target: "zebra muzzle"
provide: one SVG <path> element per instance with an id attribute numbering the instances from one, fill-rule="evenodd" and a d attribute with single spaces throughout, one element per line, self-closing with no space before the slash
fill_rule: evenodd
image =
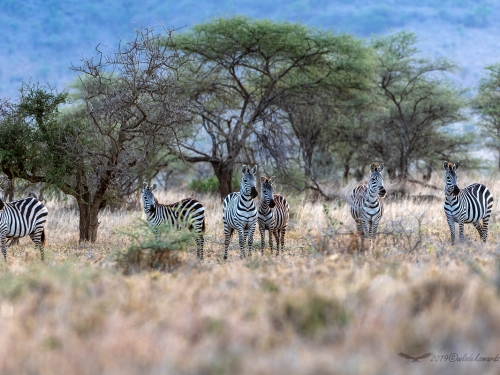
<path id="1" fill-rule="evenodd" d="M 258 195 L 258 193 L 255 187 L 252 187 L 251 190 L 251 194 L 252 198 L 256 198 Z"/>
<path id="2" fill-rule="evenodd" d="M 454 185 L 453 188 L 453 195 L 458 196 L 460 191 L 460 190 L 457 185 Z"/>
<path id="3" fill-rule="evenodd" d="M 382 187 L 382 188 L 379 189 L 379 194 L 378 192 L 379 197 L 384 198 L 386 195 L 386 189 Z"/>
<path id="4" fill-rule="evenodd" d="M 269 203 L 269 207 L 272 208 L 274 208 L 275 207 L 275 203 L 273 199 L 271 199 Z"/>

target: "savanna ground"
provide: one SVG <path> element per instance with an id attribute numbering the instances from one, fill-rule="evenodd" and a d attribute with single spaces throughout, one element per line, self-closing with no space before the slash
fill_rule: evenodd
<path id="1" fill-rule="evenodd" d="M 166 271 L 148 270 L 140 264 L 131 269 L 117 254 L 131 246 L 129 234 L 143 215 L 140 210 L 102 213 L 99 240 L 94 244 L 78 244 L 77 213 L 67 205 L 49 201 L 48 242 L 44 265 L 28 237 L 8 250 L 8 261 L 0 263 L 0 374 L 254 374 L 471 374 L 496 374 L 500 372 L 500 362 L 457 362 L 455 356 L 494 357 L 500 354 L 500 277 L 498 260 L 500 239 L 498 179 L 464 176 L 460 176 L 461 186 L 477 181 L 487 184 L 495 197 L 488 244 L 482 245 L 472 224 L 466 226 L 466 243 L 451 247 L 448 228 L 443 211 L 443 191 L 411 186 L 413 195 L 434 194 L 439 201 L 417 202 L 413 199 L 387 200 L 374 255 L 358 252 L 353 223 L 346 203 L 328 202 L 328 215 L 321 202 L 309 202 L 302 198 L 290 198 L 292 216 L 284 253 L 278 257 L 259 253 L 260 235 L 256 232 L 254 254 L 241 261 L 236 237 L 232 239 L 228 261 L 222 259 L 223 235 L 221 205 L 217 197 L 200 196 L 206 208 L 208 225 L 204 261 L 196 261 L 194 241 L 190 241 L 186 252 L 171 252 Z M 426 358 L 416 363 L 398 356 L 400 352 L 415 356 L 431 353 L 441 358 L 439 363 Z M 158 195 L 160 202 L 171 203 L 189 194 L 185 192 L 169 192 Z M 433 184 L 442 187 L 442 176 L 436 176 Z M 339 193 L 350 194 L 347 186 Z M 395 188 L 386 182 L 388 192 Z"/>

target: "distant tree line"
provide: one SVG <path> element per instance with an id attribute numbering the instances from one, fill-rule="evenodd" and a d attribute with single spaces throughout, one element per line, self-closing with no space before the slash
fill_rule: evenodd
<path id="1" fill-rule="evenodd" d="M 362 177 L 370 162 L 384 162 L 392 179 L 409 180 L 413 170 L 423 171 L 424 178 L 429 178 L 434 167 L 440 165 L 442 160 L 465 156 L 473 143 L 472 135 L 454 131 L 452 126 L 465 120 L 469 105 L 461 88 L 456 87 L 450 77 L 458 68 L 449 60 L 422 58 L 416 49 L 416 35 L 404 32 L 367 40 L 292 23 L 234 17 L 216 19 L 175 35 L 171 29 L 138 27 L 135 39 L 108 50 L 98 45 L 95 56 L 83 59 L 71 69 L 79 73 L 79 81 L 66 92 L 59 93 L 49 87 L 30 82 L 23 84 L 17 101 L 0 100 L 0 169 L 10 179 L 40 183 L 74 197 L 80 212 L 80 241 L 97 240 L 100 210 L 138 190 L 143 179 L 152 179 L 174 161 L 210 164 L 222 198 L 234 189 L 234 172 L 240 164 L 258 164 L 265 173 L 279 175 L 281 182 L 299 191 L 313 190 L 328 198 L 325 188 L 328 182 Z M 491 66 L 489 78 L 482 82 L 472 107 L 479 116 L 490 146 L 500 153 L 499 66 Z"/>

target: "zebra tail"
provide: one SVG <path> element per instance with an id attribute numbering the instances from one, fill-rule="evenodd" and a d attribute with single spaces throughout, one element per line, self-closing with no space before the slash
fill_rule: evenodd
<path id="1" fill-rule="evenodd" d="M 205 232 L 206 228 L 206 221 L 204 216 L 202 224 L 202 229 L 201 227 L 202 232 Z"/>
<path id="2" fill-rule="evenodd" d="M 45 229 L 43 228 L 41 236 L 41 241 L 44 247 L 46 246 L 46 238 Z"/>

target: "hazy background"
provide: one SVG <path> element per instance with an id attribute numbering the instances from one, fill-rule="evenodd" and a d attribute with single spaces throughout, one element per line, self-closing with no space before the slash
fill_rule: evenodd
<path id="1" fill-rule="evenodd" d="M 385 34 L 405 29 L 416 33 L 420 39 L 419 47 L 424 57 L 446 56 L 458 63 L 463 69 L 457 76 L 457 80 L 465 86 L 474 88 L 484 73 L 484 66 L 499 61 L 500 40 L 499 36 L 500 3 L 493 1 L 461 0 L 437 1 L 383 0 L 343 1 L 305 0 L 301 1 L 235 0 L 178 1 L 168 0 L 119 1 L 113 0 L 62 1 L 58 0 L 0 0 L 0 97 L 15 97 L 22 81 L 34 80 L 42 83 L 46 82 L 60 89 L 64 88 L 76 75 L 68 69 L 73 64 L 78 64 L 81 55 L 90 56 L 98 42 L 115 47 L 120 39 L 131 39 L 135 21 L 149 27 L 160 21 L 168 28 L 186 28 L 215 17 L 242 14 L 256 18 L 271 18 L 275 20 L 286 20 L 320 28 L 330 28 L 368 38 L 373 34 Z"/>

